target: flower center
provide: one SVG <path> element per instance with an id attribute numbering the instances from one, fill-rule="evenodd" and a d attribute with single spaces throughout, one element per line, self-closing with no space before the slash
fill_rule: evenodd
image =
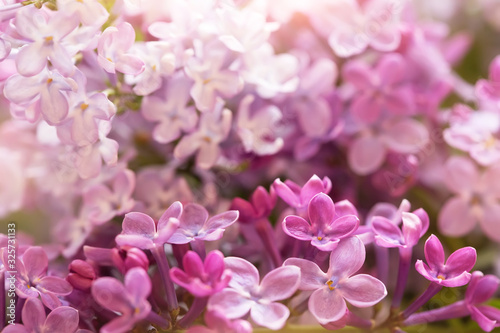
<path id="1" fill-rule="evenodd" d="M 442 275 L 441 274 L 437 276 L 437 279 L 442 280 L 440 281 L 447 279 Z"/>
<path id="2" fill-rule="evenodd" d="M 83 111 L 87 109 L 89 105 L 85 103 L 82 103 L 80 106 L 81 110 Z"/>
<path id="3" fill-rule="evenodd" d="M 484 145 L 486 149 L 490 149 L 494 147 L 496 143 L 496 139 L 492 134 L 484 143 Z"/>
<path id="4" fill-rule="evenodd" d="M 324 238 L 320 236 L 319 236 L 316 238 L 320 241 Z"/>
<path id="5" fill-rule="evenodd" d="M 45 39 L 45 43 L 48 44 L 52 43 L 53 41 L 53 36 L 48 36 L 43 39 Z"/>
<path id="6" fill-rule="evenodd" d="M 329 289 L 332 290 L 336 289 L 335 288 L 335 286 L 332 286 L 333 282 L 334 281 L 329 280 L 325 283 L 327 284 Z"/>

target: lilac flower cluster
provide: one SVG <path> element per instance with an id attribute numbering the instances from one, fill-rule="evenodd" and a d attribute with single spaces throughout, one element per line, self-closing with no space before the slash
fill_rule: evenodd
<path id="1" fill-rule="evenodd" d="M 500 235 L 500 56 L 479 57 L 485 32 L 499 33 L 495 0 L 464 5 L 461 1 L 391 0 L 0 0 L 0 222 L 17 221 L 21 229 L 17 235 L 15 270 L 11 270 L 7 237 L 0 233 L 0 303 L 7 302 L 8 278 L 15 277 L 16 323 L 8 323 L 0 308 L 1 332 L 128 332 L 133 331 L 250 332 L 257 327 L 275 330 L 303 325 L 319 325 L 331 330 L 348 326 L 401 332 L 407 327 L 468 316 L 487 332 L 499 326 L 500 310 L 494 307 L 500 263 L 491 259 Z M 467 74 L 466 66 L 487 63 L 484 73 Z M 487 28 L 474 30 L 479 17 Z M 439 307 L 429 308 L 430 301 L 440 299 Z M 453 292 L 453 299 L 440 297 L 444 292 Z"/>

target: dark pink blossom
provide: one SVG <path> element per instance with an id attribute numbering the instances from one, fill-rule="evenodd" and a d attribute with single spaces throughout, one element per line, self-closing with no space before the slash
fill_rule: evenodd
<path id="1" fill-rule="evenodd" d="M 465 294 L 465 302 L 467 307 L 470 312 L 472 319 L 478 323 L 482 330 L 489 332 L 495 328 L 500 326 L 500 309 L 489 305 L 483 304 L 494 296 L 500 283 L 499 278 L 493 275 L 483 275 L 483 273 L 479 271 L 472 272 L 471 280 Z"/>
<path id="2" fill-rule="evenodd" d="M 317 175 L 313 175 L 302 187 L 290 180 L 283 182 L 279 179 L 275 180 L 272 185 L 277 195 L 289 205 L 292 207 L 302 211 L 306 209 L 310 201 L 316 194 L 321 193 L 329 194 L 332 186 L 331 180 L 327 177 L 325 177 L 321 180 Z"/>

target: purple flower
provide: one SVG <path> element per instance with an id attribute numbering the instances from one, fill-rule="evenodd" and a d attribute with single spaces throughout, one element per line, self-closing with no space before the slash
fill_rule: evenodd
<path id="1" fill-rule="evenodd" d="M 151 312 L 151 306 L 147 299 L 151 291 L 152 285 L 149 277 L 145 270 L 137 267 L 130 270 L 125 276 L 123 284 L 115 278 L 107 277 L 103 277 L 96 280 L 92 286 L 92 294 L 96 302 L 103 307 L 113 312 L 120 314 L 120 317 L 114 319 L 102 327 L 100 332 L 105 333 L 113 333 L 128 332 L 133 327 L 135 323 L 145 318 Z"/>
<path id="2" fill-rule="evenodd" d="M 299 210 L 305 210 L 311 199 L 318 193 L 324 193 L 328 194 L 330 191 L 332 186 L 331 181 L 328 177 L 324 177 L 322 181 L 317 175 L 314 175 L 301 187 L 289 179 L 284 182 L 277 178 L 272 185 L 277 195 L 290 206 Z"/>
<path id="3" fill-rule="evenodd" d="M 402 212 L 402 217 L 403 225 L 401 230 L 390 220 L 381 216 L 374 216 L 372 222 L 372 227 L 375 234 L 375 241 L 378 246 L 390 248 L 398 247 L 399 248 L 411 248 L 417 244 L 420 239 L 425 233 L 427 231 L 428 225 L 424 226 L 422 220 L 415 214 L 406 212 Z"/>
<path id="4" fill-rule="evenodd" d="M 500 56 L 496 56 L 491 62 L 489 68 L 489 80 L 481 79 L 476 84 L 476 94 L 479 98 L 488 102 L 492 102 L 494 103 L 500 101 Z"/>
<path id="5" fill-rule="evenodd" d="M 351 104 L 350 111 L 357 120 L 361 122 L 371 124 L 379 120 L 386 110 L 397 115 L 411 113 L 414 105 L 412 91 L 412 87 L 404 82 L 406 71 L 406 64 L 404 58 L 399 54 L 394 53 L 383 56 L 374 70 L 370 69 L 362 61 L 353 61 L 345 65 L 343 72 L 344 79 L 355 86 L 358 91 Z"/>
<path id="6" fill-rule="evenodd" d="M 467 307 L 471 314 L 471 318 L 478 323 L 482 330 L 488 332 L 492 331 L 495 327 L 500 327 L 500 309 L 483 304 L 494 296 L 498 288 L 500 281 L 495 275 L 488 275 L 484 276 L 482 272 L 476 271 L 472 273 L 471 280 L 465 294 L 465 300 Z"/>
<path id="7" fill-rule="evenodd" d="M 93 266 L 87 262 L 79 259 L 72 261 L 69 266 L 69 272 L 66 280 L 76 289 L 84 291 L 90 291 L 91 286 L 93 282 L 97 277 L 96 272 Z"/>
<path id="8" fill-rule="evenodd" d="M 386 287 L 381 281 L 367 274 L 352 275 L 362 267 L 366 256 L 364 245 L 358 237 L 354 236 L 341 241 L 330 255 L 330 266 L 328 272 L 324 273 L 317 264 L 308 260 L 296 258 L 288 258 L 283 265 L 293 265 L 299 267 L 301 272 L 300 290 L 313 290 L 308 302 L 308 308 L 321 325 L 339 320 L 345 315 L 347 310 L 346 301 L 357 307 L 368 307 L 377 303 L 387 295 Z"/>
<path id="9" fill-rule="evenodd" d="M 17 323 L 13 325 L 8 325 L 4 330 L 3 328 L 2 333 L 73 333 L 78 329 L 79 317 L 78 311 L 72 307 L 64 306 L 59 307 L 50 312 L 48 316 L 46 316 L 44 307 L 41 301 L 36 298 L 29 298 L 25 303 L 22 310 L 22 318 L 23 324 Z"/>
<path id="10" fill-rule="evenodd" d="M 276 194 L 272 186 L 269 193 L 260 185 L 253 193 L 249 202 L 241 198 L 236 198 L 232 200 L 231 209 L 239 210 L 239 221 L 245 223 L 249 223 L 254 222 L 262 218 L 267 218 L 270 214 L 274 207 L 276 203 Z"/>
<path id="11" fill-rule="evenodd" d="M 204 317 L 207 327 L 201 326 L 193 326 L 187 329 L 186 333 L 218 333 L 222 332 L 227 333 L 252 333 L 252 326 L 248 321 L 240 319 L 232 321 L 225 316 L 223 311 L 216 308 L 211 310 L 207 310 Z"/>
<path id="12" fill-rule="evenodd" d="M 476 250 L 471 247 L 466 247 L 459 249 L 451 254 L 445 264 L 444 250 L 442 244 L 435 235 L 431 235 L 426 241 L 424 249 L 427 264 L 423 263 L 422 260 L 417 260 L 415 267 L 420 274 L 430 281 L 446 287 L 455 287 L 462 286 L 468 283 L 471 278 L 471 274 L 469 272 L 475 264 L 476 260 Z"/>
<path id="13" fill-rule="evenodd" d="M 143 249 L 150 249 L 156 246 L 162 247 L 174 233 L 179 223 L 179 219 L 183 210 L 182 204 L 177 201 L 170 206 L 160 218 L 157 225 L 151 217 L 143 213 L 138 212 L 134 212 L 126 214 L 122 225 L 122 233 L 116 236 L 115 242 L 120 246 L 131 246 Z"/>
<path id="14" fill-rule="evenodd" d="M 220 309 L 229 319 L 241 318 L 250 311 L 250 316 L 254 322 L 261 326 L 276 330 L 283 327 L 290 313 L 288 308 L 283 304 L 276 302 L 288 298 L 293 295 L 299 286 L 300 278 L 300 271 L 297 267 L 289 266 L 285 266 L 274 269 L 265 276 L 259 284 L 259 273 L 255 266 L 246 260 L 235 257 L 229 257 L 224 259 L 225 264 L 227 269 L 231 270 L 232 274 L 232 278 L 229 283 L 229 287 L 210 297 L 208 305 L 209 310 L 216 308 Z"/>
<path id="15" fill-rule="evenodd" d="M 220 239 L 223 235 L 225 229 L 237 221 L 239 215 L 238 211 L 233 210 L 222 213 L 212 217 L 209 220 L 207 211 L 204 207 L 197 204 L 192 203 L 186 205 L 179 219 L 179 226 L 168 240 L 168 243 L 175 244 L 184 244 L 189 243 L 195 240 L 200 240 L 211 241 Z"/>
<path id="16" fill-rule="evenodd" d="M 331 251 L 336 247 L 341 239 L 347 237 L 356 231 L 359 226 L 359 219 L 354 215 L 355 211 L 354 207 L 346 201 L 339 203 L 339 206 L 343 205 L 342 208 L 349 207 L 348 209 L 340 209 L 337 211 L 332 199 L 327 195 L 323 193 L 319 193 L 311 199 L 308 208 L 308 214 L 310 223 L 301 217 L 293 215 L 288 216 L 282 221 L 283 230 L 290 236 L 300 240 L 311 241 L 312 245 L 323 251 Z"/>
<path id="17" fill-rule="evenodd" d="M 69 295 L 73 289 L 69 283 L 60 277 L 52 276 L 47 276 L 48 258 L 44 250 L 40 246 L 35 246 L 27 249 L 21 258 L 16 261 L 16 292 L 19 297 L 24 298 L 37 298 L 40 296 L 43 303 L 50 309 L 54 309 L 62 305 L 58 297 L 59 296 Z M 6 263 L 6 251 L 4 251 L 4 263 Z"/>
<path id="18" fill-rule="evenodd" d="M 214 250 L 206 256 L 204 263 L 196 252 L 188 251 L 183 258 L 183 266 L 184 270 L 175 267 L 170 270 L 172 281 L 183 287 L 196 297 L 205 297 L 210 296 L 224 289 L 228 284 L 231 278 L 231 272 L 225 268 L 223 255 L 219 250 Z"/>

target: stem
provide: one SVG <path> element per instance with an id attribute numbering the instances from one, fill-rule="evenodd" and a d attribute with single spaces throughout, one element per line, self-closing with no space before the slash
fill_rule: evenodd
<path id="1" fill-rule="evenodd" d="M 377 275 L 378 279 L 382 281 L 385 285 L 387 285 L 389 278 L 389 249 L 384 247 L 375 246 L 375 253 L 377 265 Z"/>
<path id="2" fill-rule="evenodd" d="M 260 237 L 264 245 L 264 247 L 268 253 L 273 263 L 274 267 L 280 267 L 283 262 L 279 251 L 277 247 L 274 235 L 274 231 L 271 226 L 269 220 L 264 218 L 258 220 L 255 224 L 256 230 Z"/>
<path id="3" fill-rule="evenodd" d="M 437 284 L 433 282 L 431 282 L 431 283 L 424 293 L 421 294 L 403 313 L 403 318 L 406 319 L 420 308 L 442 289 L 442 286 Z"/>
<path id="4" fill-rule="evenodd" d="M 204 261 L 206 256 L 206 252 L 205 243 L 203 240 L 198 240 L 196 239 L 190 243 L 192 250 L 196 252 L 200 257 L 202 261 Z"/>
<path id="5" fill-rule="evenodd" d="M 300 251 L 301 253 L 302 245 L 302 241 L 294 238 L 292 240 L 293 244 L 292 253 L 290 257 L 299 257 Z"/>
<path id="6" fill-rule="evenodd" d="M 153 311 L 150 311 L 148 315 L 145 319 L 151 323 L 161 327 L 163 329 L 168 327 L 168 323 L 166 319 L 162 317 Z"/>
<path id="7" fill-rule="evenodd" d="M 190 326 L 192 322 L 198 318 L 203 312 L 208 302 L 208 297 L 196 297 L 193 302 L 187 313 L 179 320 L 178 325 L 180 327 L 184 328 Z"/>
<path id="8" fill-rule="evenodd" d="M 412 254 L 412 248 L 400 248 L 399 253 L 399 261 L 398 276 L 393 298 L 392 303 L 392 308 L 399 308 L 403 297 L 408 276 L 410 270 Z"/>
<path id="9" fill-rule="evenodd" d="M 173 254 L 176 259 L 177 263 L 177 267 L 180 267 L 178 268 L 183 269 L 183 258 L 185 254 L 189 251 L 189 245 L 187 244 L 172 244 L 172 248 Z"/>
<path id="10" fill-rule="evenodd" d="M 5 274 L 4 272 L 0 272 L 0 321 L 0 330 L 1 328 L 2 330 L 5 325 L 6 319 L 6 300 L 5 279 Z"/>
<path id="11" fill-rule="evenodd" d="M 468 316 L 470 313 L 465 302 L 466 301 L 458 301 L 458 302 L 436 309 L 422 312 L 414 314 L 408 317 L 403 323 L 404 326 L 409 326 L 428 323 L 463 317 Z"/>
<path id="12" fill-rule="evenodd" d="M 163 245 L 159 246 L 155 245 L 151 250 L 152 254 L 156 261 L 162 279 L 165 287 L 168 309 L 171 313 L 173 321 L 177 316 L 179 309 L 177 299 L 174 286 L 172 281 L 170 277 L 170 268 L 164 249 Z"/>

